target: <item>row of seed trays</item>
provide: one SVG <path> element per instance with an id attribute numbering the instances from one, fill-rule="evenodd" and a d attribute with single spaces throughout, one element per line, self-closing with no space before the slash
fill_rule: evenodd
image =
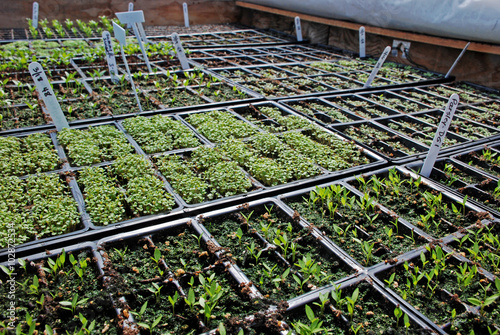
<path id="1" fill-rule="evenodd" d="M 191 60 L 214 71 L 219 74 L 259 93 L 270 99 L 292 96 L 320 95 L 334 91 L 356 91 L 364 89 L 364 85 L 374 67 L 372 60 L 360 60 L 346 57 L 334 52 L 326 52 L 319 48 L 315 50 L 309 47 L 296 48 L 292 46 L 277 46 L 253 50 L 245 49 L 239 49 L 233 53 L 231 49 L 216 51 L 217 50 L 197 51 L 191 56 Z M 385 63 L 372 83 L 372 87 L 407 85 L 419 83 L 428 83 L 445 81 L 442 75 L 393 63 Z"/>
<path id="2" fill-rule="evenodd" d="M 111 119 L 119 119 L 141 113 L 145 115 L 162 111 L 172 111 L 181 109 L 229 104 L 235 101 L 243 102 L 258 100 L 259 96 L 243 88 L 220 79 L 201 69 L 195 69 L 183 71 L 158 71 L 150 74 L 141 72 L 138 68 L 131 77 L 138 91 L 139 105 L 132 89 L 131 83 L 125 73 L 120 76 L 117 84 L 113 83 L 109 77 L 104 74 L 107 68 L 94 66 L 88 67 L 81 63 L 75 66 L 73 72 L 64 71 L 66 76 L 61 80 L 53 80 L 54 91 L 60 103 L 62 109 L 68 121 L 73 124 Z M 2 133 L 8 133 L 17 132 L 22 128 L 30 130 L 39 126 L 46 129 L 51 121 L 48 114 L 38 100 L 34 85 L 19 83 L 16 85 L 6 85 L 4 89 L 5 95 L 3 102 L 9 106 L 2 109 Z M 178 65 L 174 62 L 170 62 L 178 69 Z"/>
<path id="3" fill-rule="evenodd" d="M 78 19 L 76 20 L 67 19 L 63 21 L 46 19 L 46 18 L 38 20 L 38 27 L 35 28 L 32 19 L 26 19 L 27 28 L 9 29 L 1 29 L 1 40 L 5 41 L 22 40 L 45 40 L 68 39 L 77 39 L 100 38 L 105 30 L 113 32 L 112 22 L 120 23 L 117 19 L 111 19 L 101 15 L 98 20 L 91 20 L 87 22 Z"/>
<path id="4" fill-rule="evenodd" d="M 448 190 L 468 197 L 468 200 L 477 204 L 486 210 L 491 212 L 498 216 L 500 212 L 499 197 L 500 192 L 499 181 L 500 172 L 499 165 L 500 161 L 499 142 L 496 140 L 483 145 L 478 145 L 468 149 L 444 155 L 437 161 L 430 176 L 432 180 Z M 422 163 L 418 161 L 407 165 L 410 168 L 417 171 L 421 168 Z"/>
<path id="5" fill-rule="evenodd" d="M 316 333 L 355 334 L 472 334 L 481 334 L 498 330 L 498 298 L 500 294 L 497 223 L 489 214 L 468 201 L 403 168 L 386 168 L 331 184 L 326 184 L 211 212 L 154 227 L 108 237 L 96 242 L 33 256 L 32 262 L 20 260 L 15 272 L 4 268 L 2 289 L 7 297 L 9 273 L 25 286 L 16 316 L 21 331 L 26 332 L 31 328 L 49 332 L 78 331 L 124 333 L 134 330 L 142 334 L 197 334 L 209 331 L 213 334 L 304 334 Z"/>
<path id="6" fill-rule="evenodd" d="M 326 96 L 322 98 L 294 99 L 281 100 L 280 103 L 292 109 L 315 122 L 336 131 L 369 148 L 376 151 L 389 161 L 399 162 L 424 155 L 428 152 L 448 98 L 454 93 L 460 94 L 460 102 L 443 145 L 443 152 L 448 152 L 479 143 L 485 143 L 499 136 L 497 119 L 499 114 L 498 92 L 489 91 L 462 83 L 426 86 L 412 88 L 378 91 L 366 93 Z"/>
<path id="7" fill-rule="evenodd" d="M 16 242 L 19 244 L 90 228 L 95 229 L 119 223 L 136 222 L 138 217 L 147 220 L 150 215 L 166 215 L 177 212 L 184 207 L 197 207 L 247 194 L 299 185 L 383 164 L 384 160 L 274 103 L 261 103 L 254 105 L 238 105 L 229 109 L 215 109 L 170 115 L 138 116 L 127 118 L 121 121 L 77 126 L 59 131 L 42 131 L 1 137 L 0 150 L 6 159 L 2 161 L 5 213 L 2 235 L 7 236 L 8 223 L 13 217 L 26 228 L 26 234 L 18 234 Z M 51 201 L 41 202 L 39 212 L 47 206 L 55 206 L 42 220 L 32 210 L 38 206 L 36 194 L 31 196 L 31 181 L 46 180 L 50 184 L 39 186 L 41 192 L 55 184 L 54 196 L 71 203 L 73 224 L 64 223 L 64 216 L 59 217 L 57 212 L 62 206 Z M 28 190 L 19 194 L 22 200 L 12 201 L 8 197 L 19 190 Z M 46 231 L 53 226 L 54 230 Z"/>
<path id="8" fill-rule="evenodd" d="M 219 47 L 223 47 L 225 48 L 239 46 L 248 46 L 277 45 L 290 43 L 290 37 L 283 35 L 274 36 L 263 30 L 263 32 L 251 29 L 243 29 L 238 30 L 219 32 L 189 34 L 180 34 L 179 36 L 184 47 L 191 49 L 201 49 Z M 153 36 L 149 38 L 152 42 L 163 41 L 171 41 L 170 36 Z"/>
<path id="9" fill-rule="evenodd" d="M 218 49 L 206 49 L 192 50 L 188 56 L 193 61 L 208 68 L 215 68 L 234 67 L 252 65 L 260 65 L 271 64 L 275 65 L 305 62 L 319 62 L 327 60 L 333 60 L 346 59 L 346 57 L 331 50 L 324 50 L 306 46 L 284 45 L 282 46 L 247 48 L 246 47 L 235 49 L 230 48 Z M 313 71 L 314 69 L 297 67 L 294 69 L 301 74 L 323 74 L 327 72 L 319 70 Z M 263 77 L 280 76 L 279 70 L 271 68 L 266 71 L 262 70 Z M 281 72 L 281 76 L 286 76 L 287 72 Z M 293 66 L 282 65 L 286 68 L 293 68 Z"/>

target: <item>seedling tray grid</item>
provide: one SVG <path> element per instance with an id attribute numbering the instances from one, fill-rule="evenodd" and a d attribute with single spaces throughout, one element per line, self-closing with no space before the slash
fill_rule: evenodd
<path id="1" fill-rule="evenodd" d="M 324 328 L 338 334 L 398 333 L 425 334 L 492 333 L 500 330 L 498 309 L 500 300 L 498 220 L 500 216 L 500 92 L 423 70 L 386 62 L 371 87 L 363 87 L 377 59 L 357 59 L 338 49 L 294 42 L 293 37 L 265 30 L 236 28 L 230 31 L 180 35 L 191 69 L 183 71 L 171 45 L 171 36 L 154 33 L 146 46 L 152 71 L 130 35 L 125 51 L 132 75 L 129 79 L 119 56 L 117 82 L 109 76 L 100 35 L 110 21 L 94 22 L 43 22 L 38 29 L 2 29 L 0 151 L 2 155 L 0 189 L 1 264 L 7 267 L 0 274 L 2 295 L 8 296 L 8 266 L 15 264 L 16 280 L 26 286 L 17 319 L 22 331 L 72 331 L 94 327 L 103 333 L 182 334 L 301 334 L 306 327 Z M 26 67 L 34 54 L 44 68 L 71 128 L 57 131 Z M 449 97 L 456 92 L 461 100 L 429 179 L 419 175 Z M 11 227 L 24 231 L 9 241 Z M 16 245 L 15 263 L 12 259 L 11 240 Z M 138 104 L 130 80 L 137 86 Z"/>

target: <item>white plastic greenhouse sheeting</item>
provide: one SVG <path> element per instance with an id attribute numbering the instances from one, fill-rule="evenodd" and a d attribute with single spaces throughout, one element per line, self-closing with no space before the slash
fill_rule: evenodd
<path id="1" fill-rule="evenodd" d="M 500 0 L 244 0 L 246 2 L 298 12 L 322 17 L 357 22 L 363 24 L 453 38 L 494 43 L 500 43 Z"/>

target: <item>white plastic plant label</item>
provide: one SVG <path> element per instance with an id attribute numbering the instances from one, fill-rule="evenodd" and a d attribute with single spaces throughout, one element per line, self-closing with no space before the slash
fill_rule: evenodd
<path id="1" fill-rule="evenodd" d="M 39 6 L 38 2 L 34 2 L 33 4 L 32 11 L 32 25 L 35 29 L 38 28 L 38 24 L 39 10 Z"/>
<path id="2" fill-rule="evenodd" d="M 295 16 L 295 21 L 296 33 L 297 41 L 301 42 L 302 41 L 303 41 L 301 25 L 300 17 L 298 15 L 296 18 Z"/>
<path id="3" fill-rule="evenodd" d="M 32 62 L 29 66 L 29 71 L 35 83 L 37 91 L 39 96 L 43 101 L 49 114 L 51 117 L 58 131 L 62 130 L 64 128 L 69 128 L 69 125 L 60 106 L 58 101 L 48 80 L 42 66 L 37 62 Z"/>
<path id="4" fill-rule="evenodd" d="M 142 53 L 144 59 L 149 72 L 152 72 L 151 66 L 146 52 L 144 48 L 143 41 L 147 41 L 142 25 L 142 22 L 145 22 L 144 14 L 142 10 L 138 11 L 124 12 L 119 12 L 115 13 L 115 14 L 122 24 L 130 24 L 136 37 Z"/>
<path id="5" fill-rule="evenodd" d="M 138 105 L 139 111 L 142 112 L 142 109 L 135 85 L 132 77 L 130 71 L 125 55 L 123 47 L 126 45 L 126 41 L 125 30 L 114 22 L 113 21 L 114 34 L 116 39 L 119 41 L 121 54 L 126 70 L 129 79 Z"/>
<path id="6" fill-rule="evenodd" d="M 186 56 L 179 37 L 177 33 L 172 33 L 171 38 L 179 60 L 181 64 L 182 70 L 186 70 L 190 69 L 190 67 Z"/>
<path id="7" fill-rule="evenodd" d="M 118 72 L 116 60 L 115 56 L 112 42 L 111 35 L 108 31 L 104 31 L 102 34 L 103 41 L 105 49 L 106 56 L 108 67 L 110 73 L 111 79 L 115 84 L 119 82 Z"/>
<path id="8" fill-rule="evenodd" d="M 134 24 L 140 22 L 142 22 L 141 23 L 145 21 L 144 16 L 144 14 L 142 10 L 138 11 L 119 12 L 115 13 L 115 14 L 122 24 Z"/>
<path id="9" fill-rule="evenodd" d="M 391 50 L 391 46 L 387 46 L 384 50 L 382 54 L 376 64 L 369 77 L 364 86 L 364 88 L 370 87 L 371 84 L 380 69 L 384 63 Z"/>
<path id="10" fill-rule="evenodd" d="M 124 29 L 114 22 L 113 23 L 113 28 L 115 37 L 118 41 L 122 47 L 126 46 L 126 34 Z"/>
<path id="11" fill-rule="evenodd" d="M 456 109 L 459 103 L 459 98 L 458 94 L 453 94 L 450 98 L 447 104 L 437 130 L 434 137 L 433 141 L 423 165 L 422 169 L 420 174 L 425 177 L 429 177 L 430 175 L 437 157 L 440 149 L 445 139 L 447 131 L 451 123 Z"/>
<path id="12" fill-rule="evenodd" d="M 366 57 L 366 42 L 365 27 L 363 26 L 362 25 L 359 29 L 359 48 L 360 48 L 359 52 L 360 58 L 362 58 Z"/>
<path id="13" fill-rule="evenodd" d="M 185 27 L 190 27 L 189 22 L 188 6 L 187 3 L 183 3 L 183 7 L 184 21 Z"/>

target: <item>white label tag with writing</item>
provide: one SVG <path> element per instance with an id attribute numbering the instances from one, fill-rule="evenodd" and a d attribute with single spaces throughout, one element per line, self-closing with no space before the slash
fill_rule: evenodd
<path id="1" fill-rule="evenodd" d="M 38 2 L 34 2 L 33 4 L 32 15 L 32 25 L 35 29 L 38 28 L 38 24 L 39 10 L 39 6 Z"/>
<path id="2" fill-rule="evenodd" d="M 190 27 L 189 24 L 189 22 L 188 7 L 187 3 L 183 3 L 183 7 L 184 19 L 185 27 Z"/>
<path id="3" fill-rule="evenodd" d="M 363 26 L 359 28 L 359 45 L 360 49 L 359 54 L 360 54 L 360 58 L 364 58 L 366 55 L 366 41 L 365 30 L 365 26 L 364 28 Z"/>
<path id="4" fill-rule="evenodd" d="M 459 103 L 459 98 L 458 94 L 453 94 L 450 98 L 447 104 L 435 135 L 433 141 L 423 165 L 422 169 L 420 174 L 425 177 L 429 177 L 430 175 L 437 157 L 440 149 L 445 140 L 447 131 L 451 123 L 456 109 Z"/>
<path id="5" fill-rule="evenodd" d="M 119 80 L 116 60 L 115 56 L 112 42 L 111 35 L 108 31 L 104 31 L 102 34 L 103 41 L 105 49 L 106 56 L 108 67 L 110 73 L 111 79 L 115 84 L 119 82 Z"/>
<path id="6" fill-rule="evenodd" d="M 295 21 L 296 33 L 297 41 L 303 41 L 301 25 L 300 17 L 298 15 L 296 18 L 295 16 Z"/>
<path id="7" fill-rule="evenodd" d="M 190 67 L 186 56 L 179 37 L 176 33 L 172 33 L 171 38 L 179 60 L 181 64 L 182 70 L 186 70 L 190 69 Z"/>
<path id="8" fill-rule="evenodd" d="M 385 61 L 391 50 L 391 46 L 387 46 L 384 50 L 378 61 L 375 66 L 370 75 L 364 86 L 365 88 L 369 87 L 380 69 Z"/>
<path id="9" fill-rule="evenodd" d="M 29 66 L 29 71 L 35 83 L 37 91 L 39 96 L 43 101 L 50 116 L 55 125 L 57 130 L 59 131 L 64 128 L 69 128 L 69 125 L 56 97 L 43 69 L 41 65 L 37 62 L 32 62 Z"/>

